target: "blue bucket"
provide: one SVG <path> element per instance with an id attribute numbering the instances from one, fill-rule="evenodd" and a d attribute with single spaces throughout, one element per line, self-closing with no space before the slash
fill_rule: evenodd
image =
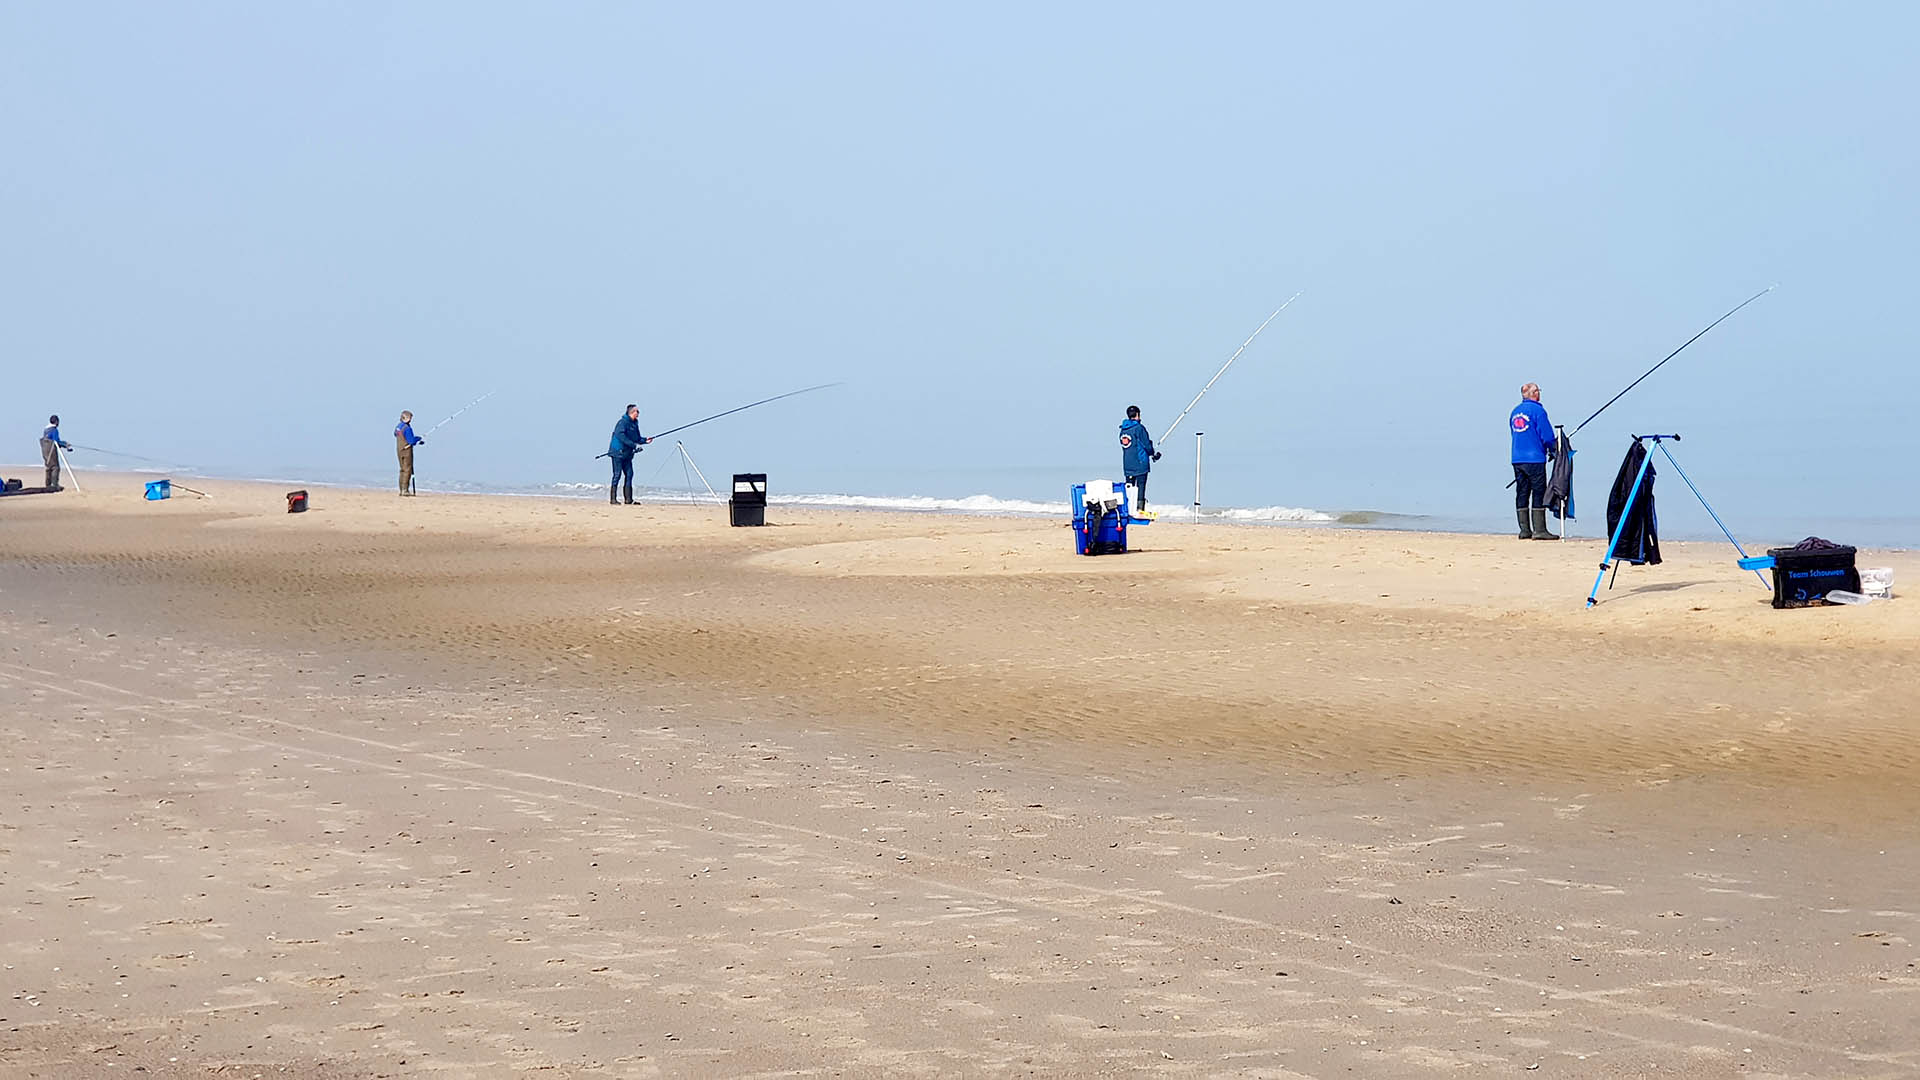
<path id="1" fill-rule="evenodd" d="M 156 481 L 148 482 L 145 486 L 145 500 L 154 501 L 169 499 L 171 495 L 171 483 L 169 478 Z"/>

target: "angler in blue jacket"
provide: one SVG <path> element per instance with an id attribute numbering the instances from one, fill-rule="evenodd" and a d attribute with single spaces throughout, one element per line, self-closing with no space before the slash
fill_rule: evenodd
<path id="1" fill-rule="evenodd" d="M 641 434 L 638 423 L 639 410 L 636 404 L 629 404 L 624 414 L 616 424 L 611 435 L 608 453 L 612 463 L 612 482 L 609 493 L 610 505 L 620 502 L 616 496 L 624 487 L 624 502 L 629 505 L 633 504 L 633 456 L 651 440 Z"/>
<path id="2" fill-rule="evenodd" d="M 1518 538 L 1550 540 L 1559 538 L 1548 530 L 1546 502 L 1547 484 L 1547 463 L 1556 453 L 1557 439 L 1545 409 L 1540 403 L 1541 392 L 1538 384 L 1530 382 L 1521 387 L 1521 402 L 1511 411 L 1509 423 L 1512 442 L 1512 461 L 1515 479 Z"/>
<path id="3" fill-rule="evenodd" d="M 404 496 L 413 495 L 414 447 L 424 444 L 425 439 L 416 435 L 411 426 L 412 412 L 403 410 L 394 431 L 399 469 L 399 493 Z"/>
<path id="4" fill-rule="evenodd" d="M 48 426 L 43 430 L 40 442 L 45 470 L 45 487 L 50 489 L 59 488 L 61 473 L 60 450 L 71 450 L 72 446 L 63 439 L 59 430 L 60 419 L 56 414 L 49 418 Z"/>
<path id="5" fill-rule="evenodd" d="M 1146 428 L 1140 419 L 1141 409 L 1137 405 L 1126 408 L 1127 419 L 1119 427 L 1119 440 L 1123 453 L 1123 473 L 1127 485 L 1134 487 L 1136 494 L 1137 512 L 1145 513 L 1147 508 L 1146 492 L 1148 476 L 1153 462 L 1158 461 L 1160 457 Z"/>

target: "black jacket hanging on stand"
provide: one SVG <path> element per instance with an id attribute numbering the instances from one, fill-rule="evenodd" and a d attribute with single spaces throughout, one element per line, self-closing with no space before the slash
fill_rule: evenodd
<path id="1" fill-rule="evenodd" d="M 1616 477 L 1609 497 L 1607 517 L 1609 538 L 1618 530 L 1624 511 L 1628 521 L 1615 549 L 1615 560 L 1637 565 L 1660 563 L 1654 495 L 1655 469 L 1648 463 L 1643 482 L 1630 510 L 1626 505 L 1648 452 L 1642 442 L 1636 439 L 1630 447 Z"/>
<path id="2" fill-rule="evenodd" d="M 1568 520 L 1576 518 L 1572 494 L 1573 472 L 1573 452 L 1570 440 L 1562 430 L 1558 437 L 1557 448 L 1546 494 L 1547 504 L 1556 516 Z"/>

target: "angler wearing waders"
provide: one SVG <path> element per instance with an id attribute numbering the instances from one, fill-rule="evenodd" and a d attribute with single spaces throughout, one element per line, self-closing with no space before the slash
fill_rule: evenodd
<path id="1" fill-rule="evenodd" d="M 51 415 L 47 426 L 43 431 L 40 442 L 45 470 L 45 487 L 50 489 L 59 487 L 61 475 L 61 462 L 59 454 L 60 450 L 71 450 L 73 446 L 63 440 L 59 428 L 60 418 L 56 415 Z"/>
<path id="2" fill-rule="evenodd" d="M 1540 387 L 1530 382 L 1521 387 L 1521 402 L 1511 411 L 1509 424 L 1512 442 L 1512 462 L 1515 476 L 1516 512 L 1519 539 L 1555 540 L 1558 536 L 1548 531 L 1546 502 L 1548 478 L 1546 464 L 1555 453 L 1556 437 L 1545 409 L 1540 403 Z"/>
<path id="3" fill-rule="evenodd" d="M 1127 419 L 1120 425 L 1119 439 L 1123 454 L 1123 472 L 1126 484 L 1133 487 L 1136 493 L 1137 512 L 1145 513 L 1147 509 L 1147 483 L 1152 463 L 1160 459 L 1161 454 L 1155 450 L 1150 435 L 1140 419 L 1141 411 L 1138 406 L 1129 406 L 1126 411 Z"/>
<path id="4" fill-rule="evenodd" d="M 399 489 L 402 496 L 413 496 L 414 447 L 424 444 L 424 438 L 415 435 L 411 426 L 412 413 L 404 410 L 400 415 L 399 422 L 394 430 L 399 468 Z"/>
<path id="5" fill-rule="evenodd" d="M 612 463 L 612 480 L 609 493 L 609 504 L 617 504 L 623 488 L 625 504 L 633 505 L 633 456 L 651 440 L 641 435 L 638 423 L 638 406 L 629 403 L 624 414 L 614 427 L 610 441 L 608 455 Z"/>

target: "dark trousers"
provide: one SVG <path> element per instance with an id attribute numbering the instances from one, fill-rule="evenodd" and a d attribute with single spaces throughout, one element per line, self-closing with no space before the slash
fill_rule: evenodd
<path id="1" fill-rule="evenodd" d="M 633 459 L 631 455 L 623 456 L 615 455 L 610 458 L 612 465 L 612 482 L 610 486 L 610 501 L 624 483 L 625 498 L 628 503 L 632 503 L 633 477 Z"/>
<path id="2" fill-rule="evenodd" d="M 411 493 L 414 469 L 414 446 L 399 446 L 397 450 L 399 473 L 399 489 L 402 494 Z"/>
<path id="3" fill-rule="evenodd" d="M 1516 509 L 1544 509 L 1547 489 L 1547 467 L 1545 463 L 1523 463 L 1515 462 L 1513 466 L 1515 477 Z"/>
<path id="4" fill-rule="evenodd" d="M 1125 477 L 1126 484 L 1135 488 L 1136 494 L 1136 509 L 1143 513 L 1147 507 L 1147 501 L 1146 497 L 1148 474 L 1138 474 Z"/>
<path id="5" fill-rule="evenodd" d="M 60 485 L 61 465 L 58 450 L 58 445 L 49 439 L 42 438 L 40 442 L 45 470 L 45 487 L 51 488 Z"/>

